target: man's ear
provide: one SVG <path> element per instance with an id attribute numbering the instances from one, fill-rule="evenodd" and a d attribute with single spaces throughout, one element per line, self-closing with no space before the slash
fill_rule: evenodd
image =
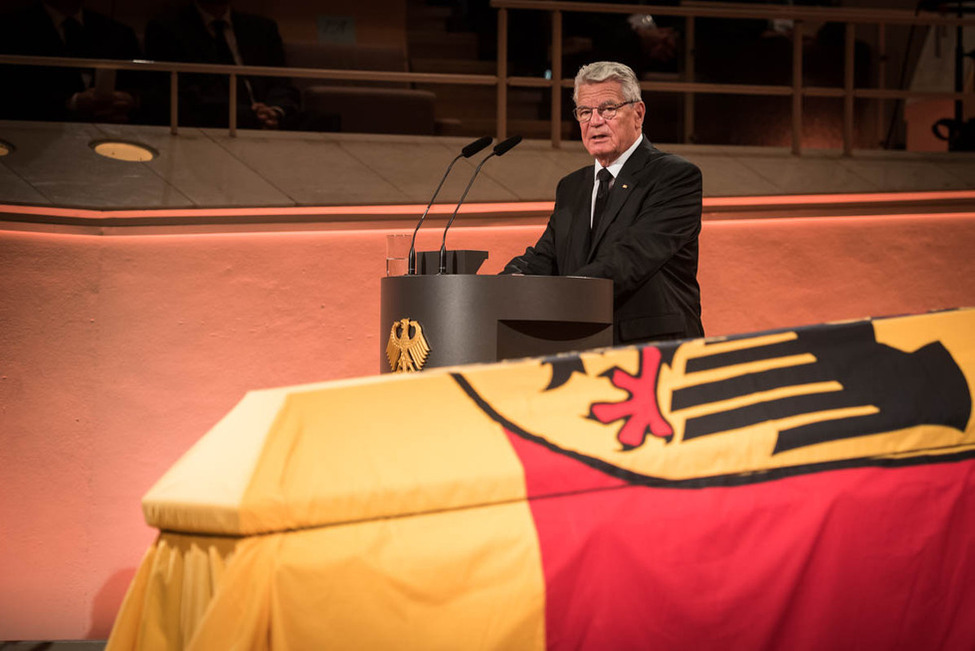
<path id="1" fill-rule="evenodd" d="M 637 114 L 639 125 L 642 128 L 644 122 L 646 111 L 646 105 L 642 100 L 636 104 L 634 104 L 634 108 Z"/>

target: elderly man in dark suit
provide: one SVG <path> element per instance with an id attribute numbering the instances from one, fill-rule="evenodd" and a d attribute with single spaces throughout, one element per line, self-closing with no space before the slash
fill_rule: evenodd
<path id="1" fill-rule="evenodd" d="M 152 60 L 258 66 L 283 67 L 285 63 L 282 41 L 276 24 L 272 19 L 233 10 L 228 0 L 199 0 L 172 10 L 147 24 L 145 36 L 146 55 Z M 238 77 L 237 118 L 239 127 L 274 129 L 288 124 L 297 114 L 299 100 L 298 92 L 286 79 L 266 76 Z M 181 74 L 179 78 L 179 98 L 180 123 L 199 127 L 225 127 L 229 122 L 229 77 L 225 75 Z"/>
<path id="2" fill-rule="evenodd" d="M 657 150 L 641 132 L 646 111 L 636 76 L 628 66 L 613 62 L 598 62 L 582 67 L 575 78 L 574 113 L 581 126 L 583 143 L 596 162 L 561 179 L 557 187 L 555 209 L 539 241 L 507 264 L 503 273 L 587 276 L 614 280 L 614 343 L 618 345 L 644 341 L 702 336 L 700 292 L 696 277 L 702 206 L 702 178 L 698 167 L 680 157 Z"/>

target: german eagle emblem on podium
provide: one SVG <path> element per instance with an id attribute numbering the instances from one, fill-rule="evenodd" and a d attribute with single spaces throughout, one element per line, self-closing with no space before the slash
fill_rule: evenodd
<path id="1" fill-rule="evenodd" d="M 386 354 L 392 372 L 413 372 L 422 370 L 430 350 L 419 323 L 408 318 L 403 318 L 393 322 L 386 348 Z M 410 334 L 412 328 L 413 335 Z"/>

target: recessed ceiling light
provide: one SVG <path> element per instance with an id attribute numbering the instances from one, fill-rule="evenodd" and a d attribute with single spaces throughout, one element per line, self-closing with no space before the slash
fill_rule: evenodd
<path id="1" fill-rule="evenodd" d="M 89 143 L 97 154 L 105 157 L 128 162 L 144 162 L 152 160 L 157 155 L 156 151 L 145 145 L 133 142 L 117 140 L 99 140 Z"/>
<path id="2" fill-rule="evenodd" d="M 8 155 L 15 151 L 15 147 L 11 144 L 5 141 L 0 140 L 0 157 Z"/>

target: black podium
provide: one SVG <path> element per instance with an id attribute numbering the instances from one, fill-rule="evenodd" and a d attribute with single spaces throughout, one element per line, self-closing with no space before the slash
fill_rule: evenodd
<path id="1" fill-rule="evenodd" d="M 414 275 L 387 277 L 381 280 L 380 358 L 382 372 L 392 371 L 387 358 L 387 347 L 392 332 L 395 337 L 416 336 L 416 326 L 403 328 L 413 322 L 419 325 L 428 350 L 423 368 L 545 355 L 612 345 L 613 284 L 611 280 L 575 277 L 446 274 L 442 275 Z"/>

